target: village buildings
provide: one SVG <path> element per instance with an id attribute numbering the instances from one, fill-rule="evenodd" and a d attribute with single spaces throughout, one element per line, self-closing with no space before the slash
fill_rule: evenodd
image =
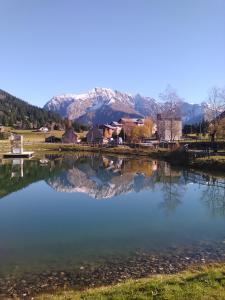
<path id="1" fill-rule="evenodd" d="M 157 138 L 160 140 L 173 141 L 180 140 L 182 137 L 182 122 L 181 118 L 165 118 L 160 114 L 158 114 L 157 117 Z"/>
<path id="2" fill-rule="evenodd" d="M 133 128 L 137 127 L 141 127 L 145 125 L 145 119 L 131 118 L 121 118 L 118 122 L 114 121 L 109 124 L 105 124 L 95 127 L 91 128 L 87 134 L 87 142 L 90 143 L 90 142 L 97 143 L 112 143 L 121 144 L 129 134 L 132 130 Z M 152 130 L 151 129 L 149 132 L 149 138 L 152 134 Z M 121 137 L 121 133 L 123 129 L 123 134 Z"/>
<path id="3" fill-rule="evenodd" d="M 77 143 L 78 141 L 78 136 L 74 131 L 74 129 L 73 129 L 71 120 L 68 119 L 66 122 L 65 126 L 66 126 L 65 132 L 62 136 L 62 143 L 66 143 L 68 144 L 73 143 Z"/>
<path id="4" fill-rule="evenodd" d="M 155 138 L 161 141 L 176 141 L 182 138 L 182 122 L 180 118 L 165 118 L 158 114 L 157 117 L 157 121 L 155 124 L 149 117 L 148 119 L 136 118 L 121 118 L 118 122 L 114 121 L 109 124 L 105 124 L 97 126 L 90 128 L 86 135 L 85 141 L 88 143 L 105 144 L 121 144 L 124 142 L 133 142 L 152 143 L 152 137 L 155 133 Z M 74 132 L 71 122 L 66 125 L 66 130 L 62 138 L 62 143 L 76 143 L 80 142 L 78 135 Z M 132 137 L 132 134 L 138 134 L 138 137 Z"/>

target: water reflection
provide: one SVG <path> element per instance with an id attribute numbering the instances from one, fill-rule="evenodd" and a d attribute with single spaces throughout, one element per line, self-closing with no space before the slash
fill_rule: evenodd
<path id="1" fill-rule="evenodd" d="M 59 192 L 79 192 L 87 194 L 96 199 L 102 199 L 111 198 L 118 195 L 130 192 L 138 192 L 144 189 L 148 189 L 153 187 L 154 182 L 157 169 L 157 161 L 132 159 L 117 157 L 96 156 L 80 157 L 75 158 L 73 157 L 65 157 L 64 162 L 64 166 L 66 170 L 48 179 L 47 182 L 50 186 Z"/>
<path id="2" fill-rule="evenodd" d="M 164 253 L 170 251 L 175 254 L 179 247 L 206 247 L 203 245 L 224 245 L 225 207 L 225 180 L 223 176 L 218 176 L 185 169 L 171 167 L 168 163 L 161 161 L 155 161 L 148 158 L 133 158 L 105 155 L 92 155 L 84 153 L 77 153 L 73 155 L 47 155 L 39 159 L 25 160 L 21 161 L 3 160 L 0 164 L 0 239 L 0 259 L 1 271 L 7 273 L 17 270 L 24 272 L 43 272 L 50 267 L 56 270 L 64 270 L 71 267 L 82 265 L 84 261 L 97 264 L 110 258 L 127 257 L 138 251 L 153 253 Z"/>
<path id="3" fill-rule="evenodd" d="M 46 155 L 46 157 L 40 160 L 2 160 L 0 166 L 0 198 L 10 193 L 20 189 L 36 181 L 45 180 L 48 185 L 58 192 L 77 193 L 84 193 L 95 199 L 106 199 L 133 192 L 137 193 L 147 190 L 155 190 L 157 184 L 161 187 L 163 197 L 160 206 L 167 213 L 174 212 L 178 206 L 180 206 L 188 184 L 197 184 L 203 186 L 201 200 L 210 210 L 214 214 L 225 215 L 225 179 L 220 176 L 213 176 L 205 173 L 201 173 L 182 169 L 174 169 L 168 163 L 161 161 L 157 161 L 146 158 L 133 158 L 102 155 L 90 155 L 83 153 L 78 153 L 75 155 Z"/>
<path id="4" fill-rule="evenodd" d="M 224 216 L 225 214 L 225 190 L 224 181 L 219 179 L 211 178 L 208 182 L 208 183 L 203 191 L 201 199 L 206 205 L 210 210 L 213 215 L 219 215 Z"/>

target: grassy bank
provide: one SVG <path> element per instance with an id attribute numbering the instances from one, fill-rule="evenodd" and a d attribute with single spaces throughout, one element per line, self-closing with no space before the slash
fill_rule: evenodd
<path id="1" fill-rule="evenodd" d="M 160 148 L 159 150 L 152 150 L 148 148 L 144 147 L 140 147 L 134 148 L 126 146 L 114 147 L 102 147 L 87 145 L 81 145 L 77 144 L 73 145 L 65 144 L 58 143 L 58 144 L 44 142 L 46 137 L 52 135 L 61 138 L 63 131 L 53 131 L 46 133 L 39 132 L 35 132 L 30 130 L 14 130 L 15 133 L 24 135 L 24 149 L 27 151 L 34 151 L 36 155 L 44 155 L 45 153 L 72 152 L 78 151 L 83 152 L 89 152 L 124 155 L 146 156 L 150 157 L 154 159 L 159 159 L 166 160 L 170 162 L 179 166 L 188 165 L 193 168 L 206 170 L 210 170 L 225 171 L 225 156 L 215 156 L 203 158 L 191 159 L 189 160 L 187 156 L 186 157 L 182 151 L 172 151 L 172 152 L 167 149 Z M 0 140 L 0 155 L 10 150 L 10 145 L 8 140 Z"/>
<path id="2" fill-rule="evenodd" d="M 90 289 L 82 292 L 76 291 L 66 291 L 55 294 L 48 294 L 35 297 L 33 298 L 37 300 L 78 300 L 84 299 L 91 300 L 98 300 L 113 299 L 117 300 L 121 299 L 125 300 L 138 299 L 152 299 L 179 300 L 186 299 L 188 300 L 216 299 L 220 300 L 225 298 L 225 266 L 222 264 L 214 266 L 205 267 L 173 275 L 159 275 L 148 278 L 137 280 L 132 280 L 113 286 Z"/>
<path id="3" fill-rule="evenodd" d="M 150 155 L 155 158 L 162 158 L 167 151 L 163 149 L 160 151 L 156 151 L 150 150 L 146 148 L 132 148 L 127 146 L 113 147 L 103 147 L 84 145 L 74 144 L 49 143 L 26 141 L 24 143 L 24 151 L 33 151 L 40 154 L 48 153 L 53 152 L 77 152 L 75 151 L 84 152 L 106 153 L 113 154 L 135 155 L 142 156 L 148 156 Z M 0 141 L 0 155 L 10 150 L 10 146 L 8 141 Z"/>

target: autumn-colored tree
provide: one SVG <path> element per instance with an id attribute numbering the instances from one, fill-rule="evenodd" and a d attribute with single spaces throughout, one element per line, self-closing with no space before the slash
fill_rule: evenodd
<path id="1" fill-rule="evenodd" d="M 145 118 L 144 122 L 144 126 L 148 128 L 149 137 L 152 136 L 153 128 L 153 124 L 154 126 L 152 119 L 150 118 Z"/>
<path id="2" fill-rule="evenodd" d="M 140 142 L 143 138 L 147 138 L 151 137 L 150 127 L 146 125 L 142 125 L 144 126 L 134 126 L 131 131 L 131 141 L 134 142 Z"/>
<path id="3" fill-rule="evenodd" d="M 133 124 L 124 124 L 123 128 L 122 132 L 123 131 L 124 136 L 122 137 L 124 140 L 125 141 L 131 141 L 132 139 L 132 132 L 133 128 L 137 127 Z"/>
<path id="4" fill-rule="evenodd" d="M 209 126 L 209 131 L 211 132 L 215 132 L 216 130 L 216 137 L 220 138 L 224 138 L 225 136 L 225 118 L 221 118 L 217 124 L 215 124 L 211 123 Z"/>
<path id="5" fill-rule="evenodd" d="M 132 142 L 139 142 L 141 137 L 139 136 L 141 136 L 140 127 L 138 126 L 134 126 L 131 131 L 131 135 L 130 138 Z"/>

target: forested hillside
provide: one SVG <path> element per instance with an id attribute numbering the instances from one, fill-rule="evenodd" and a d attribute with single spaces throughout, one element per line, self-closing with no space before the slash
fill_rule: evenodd
<path id="1" fill-rule="evenodd" d="M 31 129 L 38 128 L 41 126 L 53 124 L 58 124 L 62 122 L 61 117 L 55 113 L 51 112 L 29 104 L 26 102 L 2 90 L 0 90 L 0 125 L 11 126 L 17 127 L 25 129 Z"/>

